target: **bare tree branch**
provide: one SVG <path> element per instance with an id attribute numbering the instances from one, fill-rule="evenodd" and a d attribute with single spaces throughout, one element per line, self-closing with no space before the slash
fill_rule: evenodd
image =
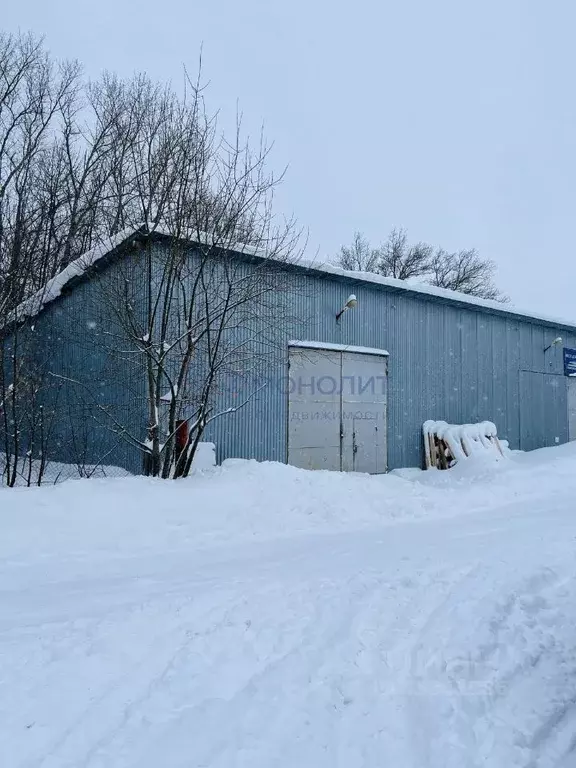
<path id="1" fill-rule="evenodd" d="M 435 286 L 484 298 L 505 302 L 509 299 L 499 291 L 494 282 L 496 266 L 491 260 L 482 258 L 475 249 L 450 253 L 440 248 L 435 249 L 426 243 L 420 242 L 413 245 L 409 244 L 406 231 L 402 229 L 393 229 L 385 243 L 378 248 L 372 248 L 366 238 L 359 233 L 355 233 L 352 246 L 341 248 L 336 262 L 344 269 L 355 271 L 367 271 L 402 280 L 420 280 Z"/>

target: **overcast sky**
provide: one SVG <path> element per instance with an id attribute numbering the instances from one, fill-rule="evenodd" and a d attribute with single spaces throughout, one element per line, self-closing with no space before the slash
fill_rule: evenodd
<path id="1" fill-rule="evenodd" d="M 576 6 L 573 0 L 357 0 L 351 4 L 324 0 L 138 0 L 99 0 L 90 3 L 80 0 L 3 0 L 0 23 L 7 31 L 30 30 L 43 35 L 54 56 L 80 59 L 91 76 L 107 68 L 125 75 L 143 69 L 155 78 L 181 83 L 183 63 L 194 70 L 203 44 L 205 74 L 211 81 L 209 105 L 222 109 L 225 121 L 234 115 L 238 99 L 247 125 L 255 132 L 263 121 L 268 137 L 274 141 L 274 166 L 290 165 L 278 203 L 310 230 L 310 249 L 327 258 L 360 229 L 376 244 L 395 226 L 407 227 L 410 237 L 452 249 L 474 247 L 498 264 L 498 283 L 517 305 L 576 320 L 576 255 L 574 251 L 576 108 L 574 93 Z"/>

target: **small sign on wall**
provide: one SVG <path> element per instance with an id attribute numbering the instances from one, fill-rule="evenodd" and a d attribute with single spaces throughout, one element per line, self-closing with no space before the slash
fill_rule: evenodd
<path id="1" fill-rule="evenodd" d="M 576 349 L 564 348 L 563 352 L 564 354 L 564 372 L 566 376 L 576 377 Z"/>

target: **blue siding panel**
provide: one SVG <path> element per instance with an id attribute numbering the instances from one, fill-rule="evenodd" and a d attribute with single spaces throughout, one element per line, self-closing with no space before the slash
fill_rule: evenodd
<path id="1" fill-rule="evenodd" d="M 216 443 L 218 461 L 231 457 L 286 461 L 287 452 L 287 346 L 290 339 L 358 345 L 386 349 L 390 353 L 388 385 L 388 464 L 390 468 L 422 464 L 421 426 L 429 418 L 457 423 L 491 420 L 496 423 L 500 437 L 508 439 L 512 448 L 520 448 L 523 434 L 533 435 L 548 420 L 555 438 L 567 440 L 567 415 L 563 377 L 524 380 L 522 371 L 562 375 L 562 347 L 542 351 L 556 336 L 563 335 L 565 346 L 576 346 L 576 336 L 530 320 L 493 314 L 480 308 L 458 306 L 433 297 L 416 296 L 385 286 L 357 283 L 342 277 L 291 272 L 282 299 L 290 304 L 294 320 L 280 323 L 275 334 L 276 351 L 260 378 L 267 384 L 241 410 L 218 418 L 209 425 L 205 438 Z M 79 283 L 68 295 L 48 306 L 36 321 L 39 350 L 55 372 L 90 380 L 95 390 L 101 384 L 100 398 L 143 439 L 146 421 L 145 397 L 136 364 L 119 352 L 113 316 L 100 299 L 97 279 Z M 102 443 L 97 450 L 110 449 L 109 460 L 138 471 L 140 460 L 137 450 L 124 443 L 121 448 L 110 424 L 102 424 L 93 405 L 87 404 L 76 416 L 76 427 L 90 433 L 88 439 Z M 255 389 L 254 381 L 235 379 L 222 385 L 217 410 L 232 407 L 244 401 Z M 353 292 L 359 303 L 336 323 L 335 316 Z M 145 291 L 136 260 L 131 268 L 135 294 Z M 58 444 L 69 445 L 69 425 L 58 424 Z M 113 264 L 100 275 L 103 282 L 120 279 Z M 550 434 L 538 434 L 534 441 L 550 441 Z M 69 460 L 65 448 L 53 458 Z"/>

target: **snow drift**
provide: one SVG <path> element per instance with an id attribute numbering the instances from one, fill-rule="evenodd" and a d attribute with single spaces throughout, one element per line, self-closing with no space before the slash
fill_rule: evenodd
<path id="1" fill-rule="evenodd" d="M 469 463 L 466 473 L 415 472 L 378 477 L 301 470 L 272 463 L 232 461 L 174 483 L 136 478 L 67 481 L 60 486 L 0 491 L 0 659 L 0 765 L 15 768 L 182 768 L 186 767 L 315 768 L 457 768 L 480 765 L 490 768 L 573 765 L 576 724 L 576 581 L 574 575 L 576 445 L 516 456 L 490 468 Z"/>

